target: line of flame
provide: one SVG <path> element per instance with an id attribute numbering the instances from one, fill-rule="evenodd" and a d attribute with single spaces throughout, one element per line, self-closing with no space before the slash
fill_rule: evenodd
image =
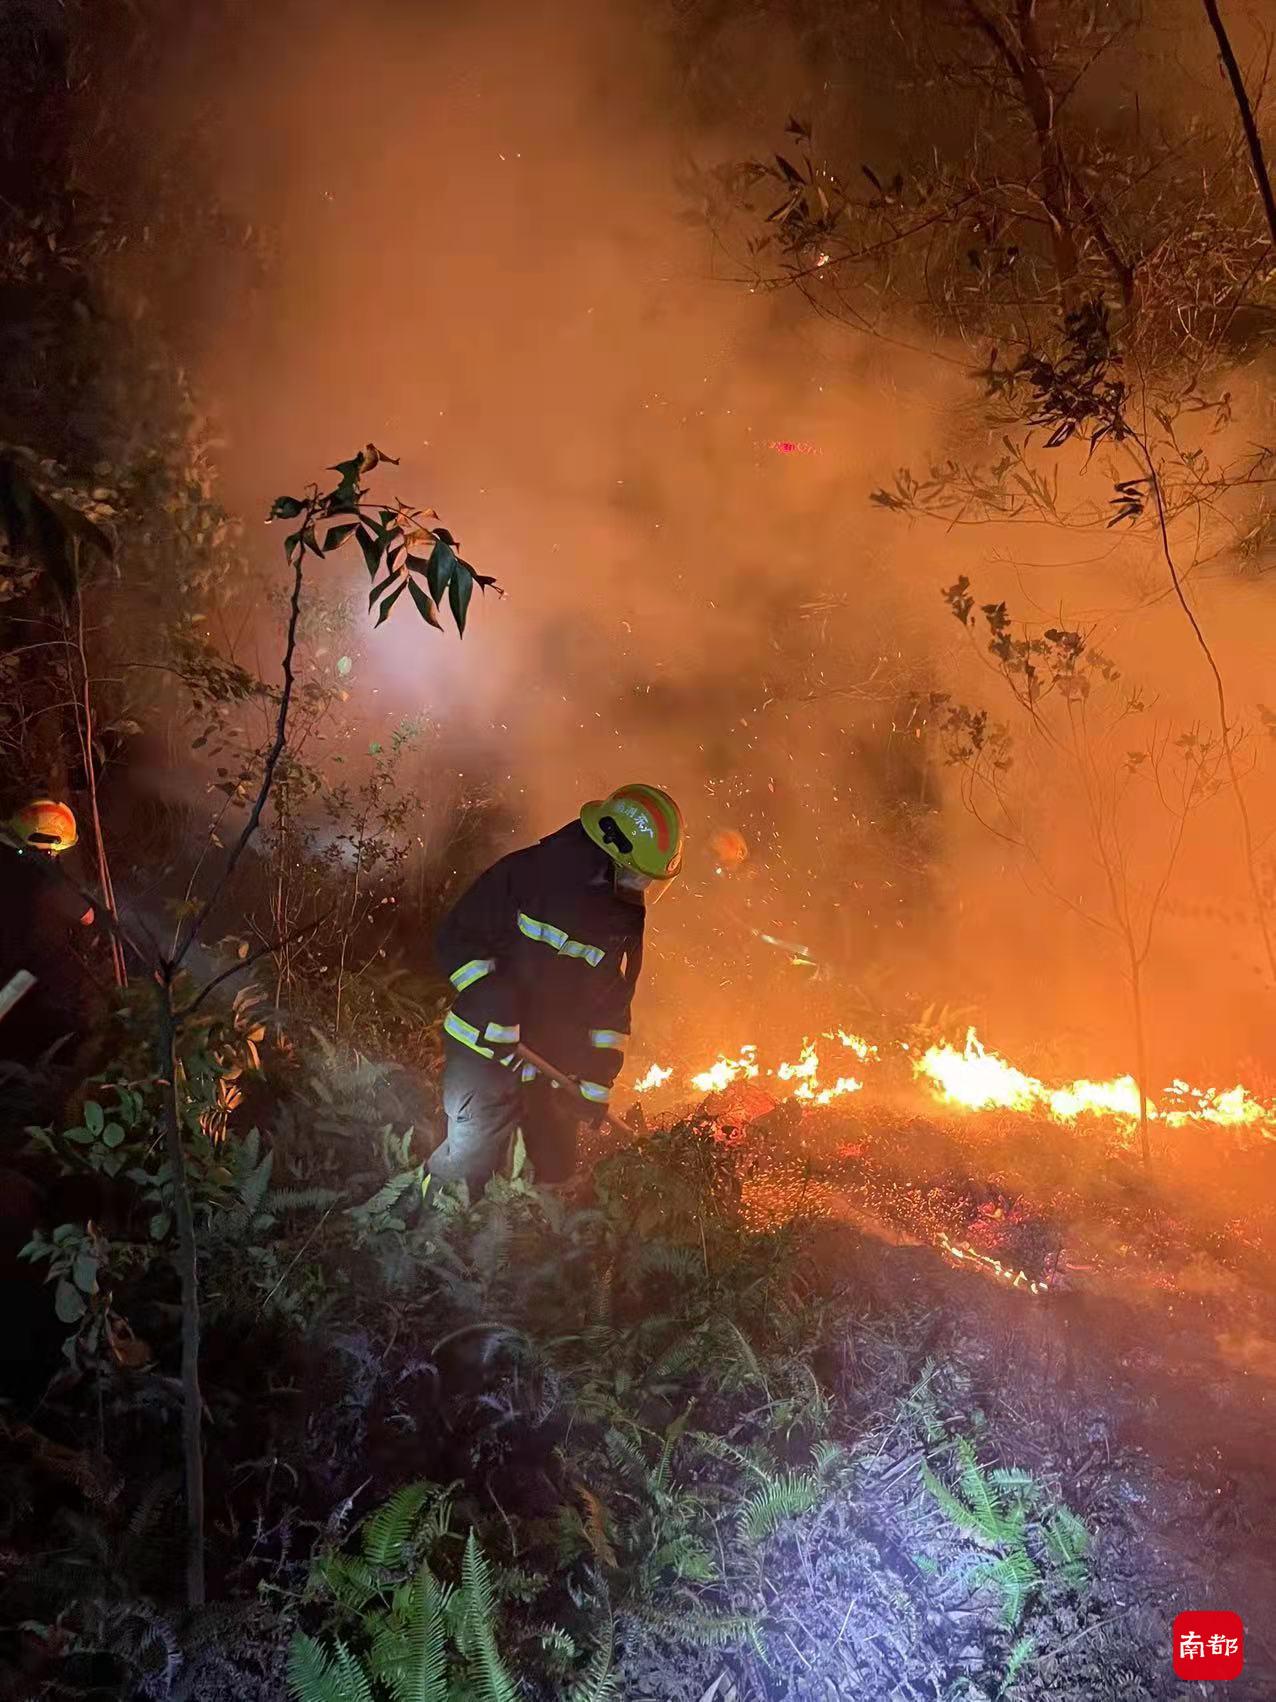
<path id="1" fill-rule="evenodd" d="M 1128 1123 L 1140 1117 L 1140 1095 L 1136 1079 L 1127 1074 L 1105 1080 L 1082 1078 L 1051 1087 L 985 1047 L 972 1027 L 961 1050 L 947 1042 L 932 1046 L 912 1062 L 915 1077 L 937 1102 L 953 1109 L 973 1111 L 996 1109 L 1048 1114 L 1060 1122 L 1071 1123 L 1084 1114 L 1107 1117 Z M 723 1054 L 706 1069 L 688 1076 L 684 1084 L 703 1094 L 721 1092 L 735 1082 L 765 1078 L 777 1096 L 822 1105 L 864 1089 L 860 1075 L 836 1071 L 830 1085 L 820 1081 L 821 1054 L 815 1042 L 805 1040 L 798 1059 L 763 1070 L 754 1045 L 742 1046 L 734 1058 Z M 1269 1138 L 1276 1138 L 1276 1107 L 1263 1102 L 1239 1084 L 1227 1090 L 1195 1087 L 1177 1078 L 1155 1099 L 1147 1098 L 1147 1117 L 1172 1128 L 1198 1123 L 1261 1129 Z M 857 1069 L 880 1061 L 877 1046 L 853 1033 L 838 1029 L 822 1037 L 853 1053 Z M 634 1086 L 635 1093 L 649 1093 L 672 1081 L 673 1068 L 654 1063 Z"/>

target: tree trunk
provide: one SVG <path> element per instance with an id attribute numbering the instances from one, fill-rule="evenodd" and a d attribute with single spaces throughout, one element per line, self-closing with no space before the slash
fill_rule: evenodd
<path id="1" fill-rule="evenodd" d="M 1132 1009 L 1135 1031 L 1137 1081 L 1139 1096 L 1139 1129 L 1141 1154 L 1144 1165 L 1149 1167 L 1151 1160 L 1147 1089 L 1148 1069 L 1145 1018 L 1141 980 L 1142 968 L 1131 952 L 1131 983 Z"/>

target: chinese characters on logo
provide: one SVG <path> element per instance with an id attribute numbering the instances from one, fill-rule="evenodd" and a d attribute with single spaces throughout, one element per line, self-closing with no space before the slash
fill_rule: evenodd
<path id="1" fill-rule="evenodd" d="M 1188 1680 L 1227 1680 L 1241 1675 L 1244 1663 L 1244 1632 L 1240 1616 L 1230 1610 L 1185 1611 L 1177 1615 L 1173 1623 L 1172 1648 L 1173 1671 L 1178 1678 Z"/>

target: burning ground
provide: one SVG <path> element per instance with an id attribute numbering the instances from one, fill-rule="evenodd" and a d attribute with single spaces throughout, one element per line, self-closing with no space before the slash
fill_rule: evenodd
<path id="1" fill-rule="evenodd" d="M 1138 1104 L 1127 1081 L 1048 1083 L 1014 1068 L 969 1034 L 957 1045 L 936 1039 L 900 1069 L 863 1038 L 836 1031 L 768 1067 L 751 1048 L 686 1075 L 661 1065 L 648 1072 L 629 1117 L 641 1125 L 683 1121 L 731 1149 L 742 1169 L 744 1207 L 753 1222 L 812 1218 L 826 1280 L 854 1293 L 863 1310 L 847 1348 L 870 1437 L 851 1512 L 835 1503 L 794 1546 L 786 1574 L 786 1686 L 768 1694 L 821 1697 L 848 1683 L 853 1694 L 919 1696 L 969 1662 L 969 1696 L 982 1695 L 979 1598 L 942 1585 L 921 1612 L 910 1592 L 915 1576 L 961 1577 L 932 1503 L 916 1492 L 929 1412 L 963 1413 L 1004 1461 L 1047 1472 L 1098 1535 L 1093 1595 L 1044 1609 L 1014 1694 L 1177 1696 L 1165 1652 L 1172 1614 L 1198 1601 L 1235 1603 L 1255 1631 L 1242 1695 L 1268 1696 L 1276 1671 L 1265 1631 L 1276 1589 L 1270 1557 L 1276 1518 L 1268 1462 L 1271 1403 L 1276 1391 L 1276 1260 L 1272 1259 L 1276 1151 L 1269 1105 L 1240 1086 L 1222 1093 L 1175 1084 L 1155 1104 L 1152 1172 L 1138 1159 Z"/>

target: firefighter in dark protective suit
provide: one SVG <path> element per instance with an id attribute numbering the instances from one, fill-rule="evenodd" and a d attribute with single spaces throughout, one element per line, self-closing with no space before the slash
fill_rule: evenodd
<path id="1" fill-rule="evenodd" d="M 429 1173 L 439 1181 L 462 1180 L 478 1188 L 498 1169 L 516 1132 L 521 1131 L 534 1176 L 543 1183 L 563 1182 L 575 1167 L 578 1130 L 581 1121 L 601 1122 L 624 1058 L 632 999 L 641 966 L 646 905 L 670 885 L 681 867 L 684 831 L 680 809 L 666 791 L 635 783 L 583 807 L 579 818 L 534 845 L 502 858 L 479 878 L 443 920 L 435 942 L 440 963 L 458 995 L 445 1023 L 444 1105 L 448 1136 L 429 1161 Z M 515 1050 L 520 1043 L 580 1085 L 556 1087 Z"/>
<path id="2" fill-rule="evenodd" d="M 78 833 L 74 814 L 64 802 L 37 798 L 4 820 L 0 856 L 0 989 L 15 988 L 17 977 L 26 977 L 29 990 L 0 1021 L 0 1058 L 33 1068 L 50 1048 L 73 1049 L 84 1020 L 84 974 L 69 937 L 94 921 L 94 913 L 69 882 L 60 881 L 50 864 L 77 845 Z"/>

